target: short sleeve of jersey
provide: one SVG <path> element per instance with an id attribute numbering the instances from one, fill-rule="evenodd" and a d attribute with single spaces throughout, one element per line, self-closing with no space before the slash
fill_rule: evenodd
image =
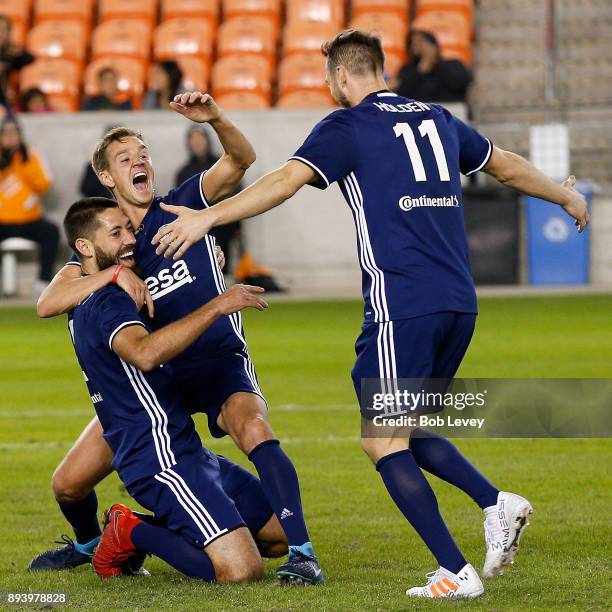
<path id="1" fill-rule="evenodd" d="M 81 266 L 81 263 L 79 259 L 75 253 L 73 252 L 71 256 L 65 263 L 65 265 L 76 265 Z"/>
<path id="2" fill-rule="evenodd" d="M 319 178 L 312 184 L 316 187 L 323 189 L 347 175 L 353 170 L 355 163 L 355 151 L 353 129 L 349 121 L 350 117 L 348 111 L 335 111 L 317 124 L 302 145 L 291 158 L 302 162 L 309 166 L 317 173 Z"/>
<path id="3" fill-rule="evenodd" d="M 134 325 L 145 326 L 138 314 L 135 304 L 128 294 L 112 286 L 101 295 L 92 311 L 93 316 L 98 329 L 104 343 L 112 350 L 112 343 L 117 333 L 127 327 Z"/>
<path id="4" fill-rule="evenodd" d="M 455 131 L 458 137 L 459 147 L 459 152 L 460 172 L 465 175 L 470 175 L 482 169 L 489 160 L 492 152 L 492 145 L 491 141 L 483 136 L 473 128 L 446 111 L 451 126 Z"/>
<path id="5" fill-rule="evenodd" d="M 200 210 L 204 208 L 208 208 L 209 204 L 201 188 L 203 173 L 200 173 L 189 178 L 180 185 L 173 189 L 165 196 L 161 200 L 162 202 L 173 205 L 185 206 L 194 209 Z"/>

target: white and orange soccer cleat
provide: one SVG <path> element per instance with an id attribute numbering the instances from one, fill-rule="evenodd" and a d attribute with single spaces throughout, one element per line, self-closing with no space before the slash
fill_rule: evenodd
<path id="1" fill-rule="evenodd" d="M 426 574 L 427 580 L 427 585 L 420 587 L 413 587 L 406 591 L 407 595 L 412 597 L 433 598 L 474 598 L 484 594 L 484 587 L 477 573 L 471 564 L 467 564 L 456 574 L 455 574 L 441 567 L 437 571 Z"/>
<path id="2" fill-rule="evenodd" d="M 532 512 L 532 507 L 528 500 L 516 494 L 500 491 L 498 495 L 497 505 L 484 509 L 485 517 L 484 525 L 486 545 L 486 557 L 482 572 L 483 578 L 489 578 L 503 574 L 506 568 L 513 563 L 519 548 L 519 542 L 525 527 L 529 525 L 528 517 Z"/>

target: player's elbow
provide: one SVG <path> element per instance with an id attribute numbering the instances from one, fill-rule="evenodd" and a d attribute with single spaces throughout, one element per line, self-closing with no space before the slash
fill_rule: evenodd
<path id="1" fill-rule="evenodd" d="M 255 151 L 252 147 L 247 151 L 243 152 L 238 156 L 235 155 L 231 156 L 231 160 L 236 169 L 244 173 L 254 163 L 256 159 L 256 155 Z"/>
<path id="2" fill-rule="evenodd" d="M 143 372 L 150 372 L 154 370 L 163 363 L 162 357 L 158 351 L 152 346 L 144 346 L 140 343 L 132 352 L 127 361 Z"/>
<path id="3" fill-rule="evenodd" d="M 161 365 L 161 360 L 156 354 L 146 353 L 139 356 L 134 360 L 133 366 L 134 365 L 143 372 L 150 372 L 152 371 Z"/>
<path id="4" fill-rule="evenodd" d="M 49 318 L 61 314 L 50 299 L 42 294 L 38 300 L 36 306 L 37 315 L 41 318 Z"/>

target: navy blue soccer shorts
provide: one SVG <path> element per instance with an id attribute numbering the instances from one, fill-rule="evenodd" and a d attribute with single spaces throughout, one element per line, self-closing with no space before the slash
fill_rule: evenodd
<path id="1" fill-rule="evenodd" d="M 361 333 L 355 344 L 356 361 L 351 374 L 357 396 L 362 408 L 367 404 L 367 398 L 361 396 L 364 391 L 361 382 L 365 379 L 391 380 L 396 379 L 425 379 L 430 378 L 451 380 L 455 376 L 472 337 L 477 315 L 454 312 L 440 312 L 418 317 L 381 323 L 364 323 Z"/>
<path id="2" fill-rule="evenodd" d="M 173 370 L 176 384 L 180 391 L 188 410 L 191 414 L 201 412 L 207 415 L 209 429 L 213 437 L 219 438 L 228 435 L 216 424 L 222 406 L 229 397 L 235 393 L 242 392 L 249 392 L 257 395 L 266 401 L 259 387 L 254 366 L 247 352 L 237 351 L 209 359 L 192 360 L 173 363 Z"/>
<path id="3" fill-rule="evenodd" d="M 154 514 L 156 522 L 181 536 L 192 545 L 198 548 L 204 548 L 220 537 L 242 526 L 248 526 L 254 534 L 268 521 L 273 512 L 266 499 L 258 479 L 245 470 L 223 458 L 219 458 L 203 447 L 201 453 L 184 457 L 174 466 L 153 476 L 142 479 L 127 487 L 129 494 L 140 504 Z M 240 514 L 241 509 L 246 516 Z"/>

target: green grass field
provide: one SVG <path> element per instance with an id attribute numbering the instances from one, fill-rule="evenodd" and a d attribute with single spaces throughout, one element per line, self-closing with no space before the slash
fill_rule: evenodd
<path id="1" fill-rule="evenodd" d="M 404 589 L 424 582 L 424 573 L 436 569 L 434 560 L 386 495 L 378 476 L 358 447 L 359 420 L 349 376 L 353 358 L 353 344 L 360 326 L 361 306 L 357 301 L 328 303 L 275 303 L 266 313 L 247 312 L 246 331 L 262 387 L 271 404 L 271 421 L 300 475 L 307 520 L 328 580 L 322 588 L 279 587 L 273 577 L 275 562 L 267 562 L 265 580 L 252 585 L 208 585 L 184 578 L 158 560 L 148 560 L 151 578 L 124 578 L 101 583 L 88 567 L 58 574 L 30 574 L 24 570 L 32 556 L 50 546 L 61 533 L 70 533 L 53 500 L 49 485 L 52 471 L 94 412 L 69 340 L 64 318 L 40 321 L 31 309 L 0 309 L 0 548 L 0 592 L 65 592 L 73 609 L 337 610 L 423 609 L 451 606 L 482 610 L 610 610 L 611 441 L 607 440 L 458 440 L 457 445 L 500 487 L 528 496 L 535 511 L 516 565 L 502 577 L 487 583 L 486 595 L 473 602 L 428 602 L 408 600 Z M 483 299 L 475 337 L 459 374 L 468 377 L 610 377 L 612 364 L 612 296 Z M 464 494 L 434 479 L 433 484 L 445 519 L 468 560 L 480 569 L 484 556 L 481 512 Z M 129 499 L 114 474 L 97 489 L 101 507 Z M 248 465 L 226 439 L 210 443 L 210 447 Z M 204 421 L 197 422 L 202 435 L 207 433 Z"/>

